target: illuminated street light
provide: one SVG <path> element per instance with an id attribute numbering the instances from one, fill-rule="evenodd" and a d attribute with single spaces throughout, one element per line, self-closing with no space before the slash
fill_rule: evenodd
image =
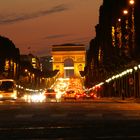
<path id="1" fill-rule="evenodd" d="M 135 19 L 134 14 L 134 7 L 135 1 L 133 0 L 129 0 L 129 4 L 131 7 L 131 21 L 132 23 L 131 28 L 132 42 L 132 55 L 134 55 L 135 45 L 135 21 L 134 17 Z M 137 77 L 136 79 L 137 74 L 134 72 L 134 94 L 136 98 L 137 94 L 136 87 L 137 86 L 136 81 Z M 134 69 L 136 72 L 138 69 L 138 67 L 135 66 Z"/>
<path id="2" fill-rule="evenodd" d="M 116 30 L 117 36 L 116 36 L 117 38 L 116 43 L 117 41 L 117 45 L 119 49 L 122 47 L 122 32 L 121 23 L 122 19 L 120 18 L 118 18 L 116 24 Z M 121 52 L 118 53 L 121 55 Z"/>
<path id="3" fill-rule="evenodd" d="M 128 14 L 128 10 L 123 10 L 123 14 L 126 15 Z"/>
<path id="4" fill-rule="evenodd" d="M 121 18 L 119 18 L 118 21 L 121 22 Z"/>
<path id="5" fill-rule="evenodd" d="M 138 67 L 136 66 L 134 66 L 134 70 L 137 71 L 138 69 Z"/>
<path id="6" fill-rule="evenodd" d="M 128 11 L 129 10 L 125 9 L 123 11 L 123 19 L 124 17 L 123 22 L 124 20 L 123 25 L 124 26 L 123 33 L 123 40 L 122 44 L 123 48 L 123 55 L 127 57 L 131 56 L 130 55 L 129 39 L 129 22 Z"/>
<path id="7" fill-rule="evenodd" d="M 134 5 L 135 1 L 133 0 L 131 0 L 129 1 L 130 5 Z"/>

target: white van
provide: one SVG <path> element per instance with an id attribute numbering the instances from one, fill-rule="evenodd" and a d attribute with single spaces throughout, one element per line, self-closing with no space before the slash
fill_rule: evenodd
<path id="1" fill-rule="evenodd" d="M 0 79 L 0 100 L 7 99 L 15 99 L 13 100 L 17 99 L 17 91 L 15 81 L 12 79 Z"/>

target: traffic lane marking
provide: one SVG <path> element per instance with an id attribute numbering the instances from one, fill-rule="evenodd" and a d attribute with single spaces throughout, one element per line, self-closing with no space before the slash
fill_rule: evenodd
<path id="1" fill-rule="evenodd" d="M 19 114 L 14 117 L 16 118 L 24 119 L 28 118 L 31 118 L 35 115 L 33 114 Z"/>

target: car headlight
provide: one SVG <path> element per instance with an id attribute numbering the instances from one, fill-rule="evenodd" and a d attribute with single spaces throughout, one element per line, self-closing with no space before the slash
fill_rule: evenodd
<path id="1" fill-rule="evenodd" d="M 60 99 L 61 97 L 61 93 L 58 92 L 56 95 L 56 99 Z"/>
<path id="2" fill-rule="evenodd" d="M 45 96 L 42 94 L 38 94 L 40 95 L 32 95 L 31 98 L 32 102 L 43 102 L 45 100 Z"/>
<path id="3" fill-rule="evenodd" d="M 17 98 L 17 95 L 15 93 L 10 96 L 15 99 Z"/>
<path id="4" fill-rule="evenodd" d="M 4 95 L 0 94 L 0 98 L 4 97 L 2 96 Z"/>

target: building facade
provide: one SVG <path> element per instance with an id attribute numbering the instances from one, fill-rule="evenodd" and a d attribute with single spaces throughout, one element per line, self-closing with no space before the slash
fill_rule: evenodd
<path id="1" fill-rule="evenodd" d="M 99 13 L 99 23 L 95 26 L 96 32 L 96 36 L 95 38 L 91 40 L 87 55 L 86 75 L 86 85 L 91 87 L 92 86 L 102 81 L 103 81 L 115 73 L 121 71 L 127 67 L 132 61 L 139 61 L 140 55 L 140 36 L 139 38 L 140 30 L 140 23 L 139 12 L 140 4 L 139 0 L 103 0 L 103 3 L 100 8 Z"/>
<path id="2" fill-rule="evenodd" d="M 0 36 L 0 78 L 9 78 L 13 79 L 18 80 L 19 76 L 19 68 L 20 54 L 19 49 L 15 47 L 14 43 L 9 39 L 5 37 Z"/>

